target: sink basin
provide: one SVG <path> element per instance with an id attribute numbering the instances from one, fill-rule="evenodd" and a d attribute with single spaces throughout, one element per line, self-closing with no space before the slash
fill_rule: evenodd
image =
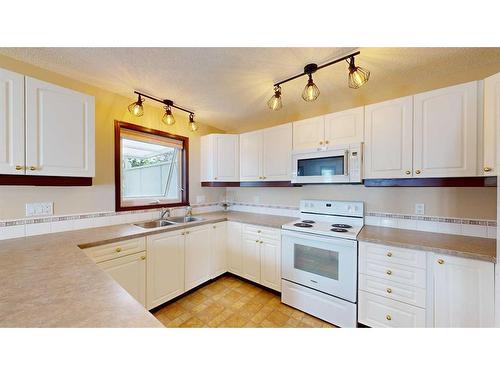
<path id="1" fill-rule="evenodd" d="M 203 220 L 203 218 L 191 216 L 187 216 L 189 217 L 171 217 L 166 220 L 177 224 L 180 223 L 185 223 L 199 221 Z"/>
<path id="2" fill-rule="evenodd" d="M 150 221 L 141 223 L 137 223 L 133 225 L 148 229 L 162 227 L 167 226 L 174 225 L 177 223 L 165 220 L 157 220 L 153 221 Z"/>

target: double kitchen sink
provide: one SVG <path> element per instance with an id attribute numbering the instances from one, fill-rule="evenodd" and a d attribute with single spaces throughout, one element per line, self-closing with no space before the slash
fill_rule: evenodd
<path id="1" fill-rule="evenodd" d="M 171 217 L 167 219 L 163 219 L 145 222 L 139 223 L 134 224 L 134 225 L 147 229 L 162 227 L 167 226 L 180 224 L 205 220 L 200 217 L 188 216 L 185 217 Z"/>

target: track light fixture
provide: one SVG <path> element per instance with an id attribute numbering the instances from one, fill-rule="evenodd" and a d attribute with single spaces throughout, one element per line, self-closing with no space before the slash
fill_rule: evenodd
<path id="1" fill-rule="evenodd" d="M 133 92 L 138 95 L 138 101 L 131 103 L 128 107 L 128 109 L 131 114 L 135 116 L 142 116 L 144 111 L 143 106 L 144 99 L 141 97 L 145 97 L 157 102 L 161 103 L 165 105 L 165 112 L 162 118 L 162 122 L 166 125 L 175 125 L 176 121 L 172 113 L 172 108 L 175 108 L 189 114 L 189 126 L 192 131 L 198 130 L 199 126 L 198 124 L 194 122 L 194 112 L 177 105 L 171 100 L 167 99 L 162 99 L 146 94 L 136 91 Z"/>
<path id="2" fill-rule="evenodd" d="M 369 80 L 370 72 L 365 69 L 355 65 L 355 56 L 359 55 L 360 51 L 358 51 L 319 66 L 313 63 L 306 65 L 303 72 L 287 79 L 281 81 L 274 84 L 274 93 L 267 103 L 268 107 L 272 110 L 278 110 L 282 108 L 281 89 L 281 85 L 288 82 L 296 79 L 305 75 L 308 75 L 308 81 L 302 93 L 302 98 L 306 101 L 310 102 L 315 100 L 320 96 L 320 91 L 316 84 L 314 83 L 312 75 L 318 70 L 343 61 L 347 61 L 348 65 L 348 87 L 356 89 L 364 85 Z"/>

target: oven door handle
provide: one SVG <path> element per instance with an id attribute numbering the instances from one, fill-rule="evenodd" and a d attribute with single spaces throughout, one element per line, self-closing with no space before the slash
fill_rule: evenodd
<path id="1" fill-rule="evenodd" d="M 348 170 L 348 164 L 349 154 L 349 150 L 346 149 L 344 153 L 344 176 L 348 176 L 349 175 Z"/>

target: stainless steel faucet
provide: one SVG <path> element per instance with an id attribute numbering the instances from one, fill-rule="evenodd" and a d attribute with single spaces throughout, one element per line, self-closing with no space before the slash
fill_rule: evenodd
<path id="1" fill-rule="evenodd" d="M 160 220 L 165 218 L 165 214 L 167 218 L 169 218 L 171 214 L 171 209 L 169 208 L 164 208 L 166 209 L 162 209 L 160 215 Z"/>
<path id="2" fill-rule="evenodd" d="M 187 206 L 186 209 L 185 217 L 191 217 L 192 215 L 192 208 L 191 206 Z"/>

